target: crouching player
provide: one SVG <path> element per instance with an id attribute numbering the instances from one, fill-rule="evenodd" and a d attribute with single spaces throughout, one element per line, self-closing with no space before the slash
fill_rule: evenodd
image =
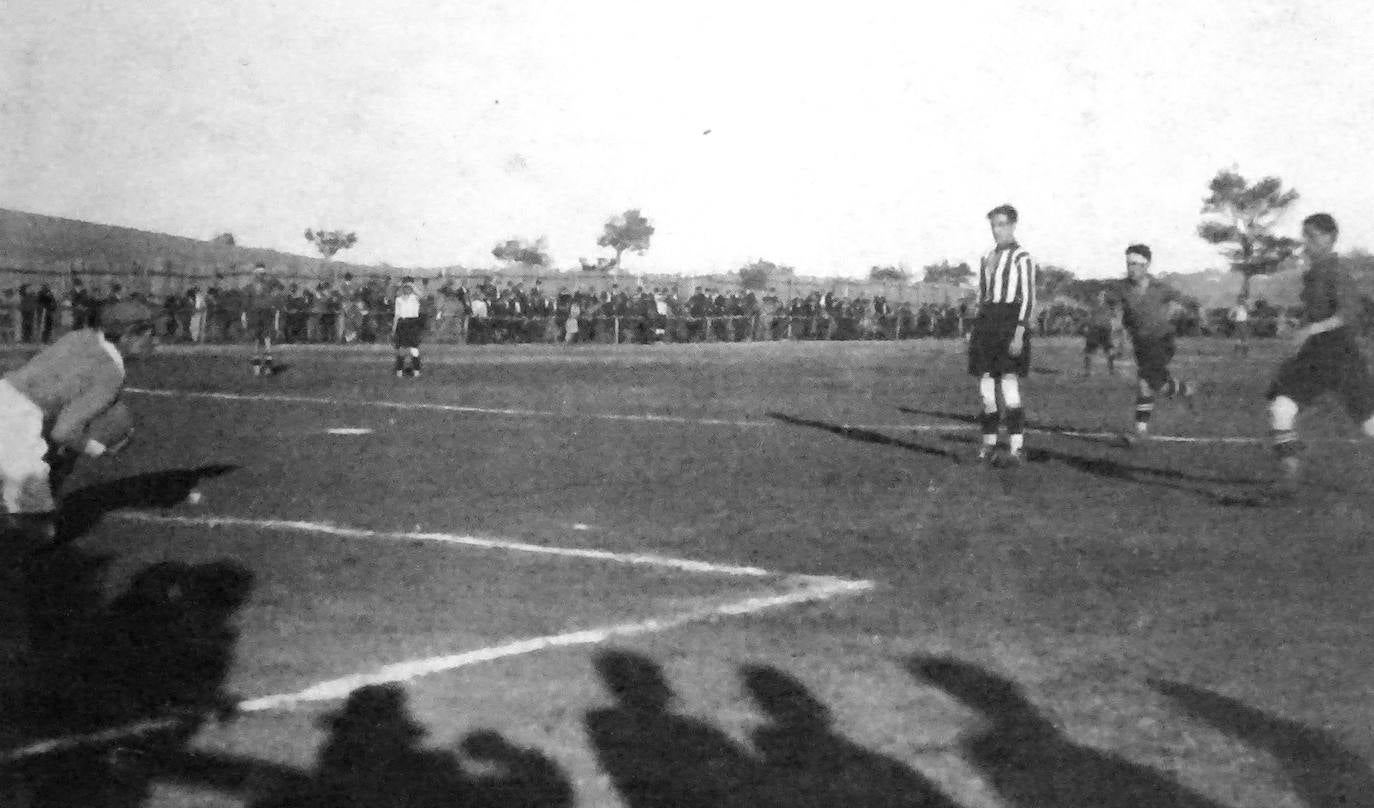
<path id="1" fill-rule="evenodd" d="M 151 350 L 151 322 L 144 322 L 113 330 L 108 337 L 97 330 L 81 329 L 67 334 L 0 379 L 0 493 L 4 502 L 0 521 L 0 628 L 0 662 L 10 669 L 27 652 L 27 584 L 23 579 L 27 556 L 55 538 L 57 510 L 54 491 L 79 457 L 103 457 L 119 451 L 132 435 L 133 419 L 118 398 L 125 379 L 124 358 Z"/>
<path id="2" fill-rule="evenodd" d="M 1337 392 L 1350 416 L 1360 423 L 1365 436 L 1374 437 L 1374 383 L 1356 338 L 1361 308 L 1359 291 L 1348 269 L 1342 265 L 1334 248 L 1339 228 L 1331 215 L 1321 212 L 1304 219 L 1302 231 L 1304 249 L 1309 265 L 1302 277 L 1303 326 L 1294 334 L 1298 352 L 1281 364 L 1268 392 L 1273 446 L 1280 474 L 1270 493 L 1284 498 L 1297 492 L 1300 463 L 1300 447 L 1295 426 L 1299 408 L 1310 403 L 1325 392 Z"/>
<path id="3" fill-rule="evenodd" d="M 402 280 L 402 286 L 394 301 L 393 340 L 396 353 L 395 362 L 395 373 L 398 378 L 408 375 L 418 378 L 421 374 L 420 346 L 424 328 L 424 321 L 421 315 L 421 300 L 414 287 L 414 278 L 407 277 Z"/>

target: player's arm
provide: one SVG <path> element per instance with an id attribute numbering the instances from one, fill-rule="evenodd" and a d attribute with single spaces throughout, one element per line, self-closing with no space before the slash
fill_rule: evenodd
<path id="1" fill-rule="evenodd" d="M 1328 281 L 1328 292 L 1335 304 L 1333 314 L 1325 319 L 1310 323 L 1298 330 L 1296 337 L 1300 343 L 1309 337 L 1345 326 L 1359 324 L 1361 315 L 1359 290 L 1352 276 L 1343 270 L 1337 270 Z"/>
<path id="2" fill-rule="evenodd" d="M 61 409 L 48 435 L 51 442 L 67 449 L 94 457 L 99 457 L 109 449 L 105 444 L 86 435 L 87 428 L 98 416 L 114 404 L 118 393 L 118 387 L 104 385 L 95 385 L 74 399 Z"/>
<path id="3" fill-rule="evenodd" d="M 1017 326 L 1013 334 L 1010 351 L 1013 356 L 1019 355 L 1025 337 L 1029 329 L 1035 301 L 1035 284 L 1036 266 L 1030 255 L 1024 253 L 1018 257 L 1015 268 L 1021 303 L 1018 315 Z"/>

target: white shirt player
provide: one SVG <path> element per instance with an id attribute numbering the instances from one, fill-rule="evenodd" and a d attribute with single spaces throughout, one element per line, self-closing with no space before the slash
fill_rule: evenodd
<path id="1" fill-rule="evenodd" d="M 418 295 L 412 291 L 408 293 L 403 293 L 395 298 L 394 307 L 395 315 L 396 319 L 403 319 L 418 318 L 420 314 L 421 301 Z"/>

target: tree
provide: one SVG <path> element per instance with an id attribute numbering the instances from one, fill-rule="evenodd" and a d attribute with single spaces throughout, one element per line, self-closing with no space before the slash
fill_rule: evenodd
<path id="1" fill-rule="evenodd" d="M 869 276 L 870 281 L 881 282 L 890 282 L 905 283 L 910 280 L 910 275 L 909 271 L 902 267 L 889 265 L 887 266 L 871 266 Z"/>
<path id="2" fill-rule="evenodd" d="M 542 237 L 533 242 L 512 238 L 495 246 L 492 251 L 493 256 L 500 260 L 532 267 L 544 267 L 549 265 L 551 259 L 547 251 L 547 241 Z"/>
<path id="3" fill-rule="evenodd" d="M 1231 265 L 1231 269 L 1242 274 L 1242 295 L 1248 297 L 1253 276 L 1270 274 L 1285 264 L 1293 255 L 1298 245 L 1296 240 L 1275 235 L 1271 230 L 1290 205 L 1299 198 L 1298 191 L 1291 189 L 1284 190 L 1281 179 L 1270 175 L 1251 184 L 1234 169 L 1223 169 L 1209 182 L 1210 195 L 1205 198 L 1201 212 L 1208 217 L 1198 225 L 1198 235 L 1209 243 L 1218 246 Z"/>
<path id="4" fill-rule="evenodd" d="M 923 267 L 923 278 L 925 283 L 941 283 L 957 285 L 964 285 L 976 275 L 967 262 L 962 262 L 957 265 L 951 265 L 948 260 L 944 260 L 937 264 L 931 264 Z"/>
<path id="5" fill-rule="evenodd" d="M 1041 265 L 1036 273 L 1037 297 L 1048 302 L 1059 296 L 1075 297 L 1075 287 L 1078 283 L 1073 273 L 1063 268 L 1052 265 Z"/>
<path id="6" fill-rule="evenodd" d="M 304 234 L 305 239 L 315 245 L 316 249 L 320 252 L 325 261 L 329 261 L 339 251 L 350 248 L 356 244 L 357 238 L 356 233 L 339 230 L 328 231 L 307 229 Z"/>
<path id="7" fill-rule="evenodd" d="M 225 231 L 215 236 L 212 240 L 212 244 L 227 246 L 236 246 L 236 239 L 232 232 Z"/>
<path id="8" fill-rule="evenodd" d="M 339 230 L 328 231 L 307 229 L 304 234 L 304 238 L 313 244 L 321 254 L 325 263 L 328 264 L 335 254 L 342 250 L 350 248 L 356 244 L 357 238 L 356 233 Z M 334 270 L 334 280 L 337 281 L 337 270 Z"/>
<path id="9" fill-rule="evenodd" d="M 775 276 L 793 274 L 794 268 L 778 265 L 770 261 L 759 259 L 738 269 L 741 286 L 746 289 L 761 290 L 767 289 Z"/>
<path id="10" fill-rule="evenodd" d="M 622 254 L 627 250 L 640 254 L 649 248 L 650 240 L 655 231 L 654 227 L 641 213 L 639 209 L 631 209 L 618 216 L 613 217 L 605 223 L 603 233 L 597 242 L 598 246 L 612 248 L 615 252 L 613 267 L 619 268 Z"/>

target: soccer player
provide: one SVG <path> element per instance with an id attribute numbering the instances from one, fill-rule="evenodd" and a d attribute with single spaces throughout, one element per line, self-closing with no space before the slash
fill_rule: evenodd
<path id="1" fill-rule="evenodd" d="M 395 373 L 398 379 L 406 376 L 419 377 L 421 373 L 420 345 L 424 327 L 424 322 L 421 312 L 422 301 L 415 288 L 413 277 L 404 277 L 401 288 L 394 301 L 393 342 L 396 351 L 395 364 Z"/>
<path id="2" fill-rule="evenodd" d="M 1348 269 L 1343 266 L 1334 248 L 1339 232 L 1335 218 L 1323 212 L 1305 218 L 1302 228 L 1303 248 L 1309 266 L 1302 276 L 1303 325 L 1293 336 L 1298 351 L 1281 364 L 1268 392 L 1273 446 L 1280 473 L 1270 493 L 1287 497 L 1297 492 L 1301 449 L 1294 426 L 1300 407 L 1309 404 L 1324 392 L 1335 392 L 1366 435 L 1374 438 L 1374 383 L 1356 338 L 1361 309 L 1360 294 Z"/>
<path id="3" fill-rule="evenodd" d="M 1233 335 L 1236 339 L 1235 352 L 1243 356 L 1249 356 L 1249 339 L 1250 333 L 1248 303 L 1246 296 L 1242 295 L 1237 298 L 1236 304 L 1228 311 L 1228 318 L 1232 324 Z"/>
<path id="4" fill-rule="evenodd" d="M 1024 464 L 1023 450 L 1025 419 L 1018 379 L 1026 376 L 1030 366 L 1030 324 L 1034 302 L 1036 265 L 1030 255 L 1014 238 L 1019 214 L 1012 205 L 1000 205 L 987 214 L 995 246 L 980 263 L 978 311 L 969 340 L 968 371 L 978 379 L 982 407 L 980 418 L 982 440 L 978 455 L 979 462 L 1016 466 Z M 1008 433 L 1008 452 L 1003 459 L 996 454 L 999 423 L 1005 422 Z M 1004 411 L 999 411 L 998 390 Z"/>
<path id="5" fill-rule="evenodd" d="M 41 533 L 50 530 L 55 504 L 50 482 L 49 449 L 99 458 L 112 448 L 89 436 L 88 428 L 116 403 L 125 380 L 124 358 L 150 352 L 153 321 L 122 322 L 105 317 L 101 330 L 84 328 L 69 332 L 0 380 L 0 485 L 8 529 Z"/>
<path id="6" fill-rule="evenodd" d="M 1175 354 L 1176 320 L 1183 310 L 1181 293 L 1151 275 L 1152 251 L 1146 244 L 1133 244 L 1126 249 L 1127 281 L 1121 295 L 1123 325 L 1130 335 L 1137 368 L 1137 394 L 1135 406 L 1135 434 L 1123 437 L 1128 448 L 1149 437 L 1150 423 L 1158 396 L 1172 398 L 1178 394 L 1191 410 L 1196 386 L 1190 381 L 1174 379 L 1168 367 Z"/>
<path id="7" fill-rule="evenodd" d="M 255 266 L 252 279 L 247 290 L 246 313 L 248 320 L 248 328 L 254 340 L 254 354 L 251 362 L 253 375 L 272 375 L 274 371 L 272 345 L 276 330 L 278 311 L 280 307 L 280 296 L 275 281 L 268 277 L 266 267 L 260 263 Z"/>
<path id="8" fill-rule="evenodd" d="M 1106 289 L 1098 292 L 1089 310 L 1088 320 L 1084 335 L 1085 341 L 1083 360 L 1083 377 L 1091 376 L 1093 354 L 1100 350 L 1105 357 L 1109 374 L 1115 375 L 1115 361 L 1118 355 L 1119 346 L 1114 338 L 1118 329 L 1118 316 L 1115 305 L 1109 300 Z"/>

